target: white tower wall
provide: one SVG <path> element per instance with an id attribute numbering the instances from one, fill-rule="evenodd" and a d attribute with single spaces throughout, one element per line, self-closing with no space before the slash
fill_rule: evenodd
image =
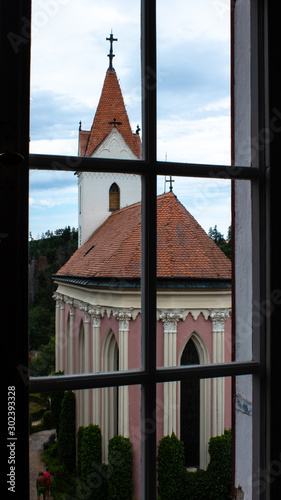
<path id="1" fill-rule="evenodd" d="M 109 209 L 109 189 L 114 182 L 118 185 L 120 193 L 120 209 L 132 204 L 141 201 L 141 177 L 135 174 L 95 173 L 83 172 L 78 174 L 78 198 L 79 214 L 78 218 L 79 238 L 79 246 L 83 245 L 93 233 L 106 219 L 112 213 Z M 96 150 L 93 157 L 124 159 L 138 159 L 115 127 Z"/>

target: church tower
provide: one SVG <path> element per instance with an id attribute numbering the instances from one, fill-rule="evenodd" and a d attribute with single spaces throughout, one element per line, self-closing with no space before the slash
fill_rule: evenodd
<path id="1" fill-rule="evenodd" d="M 139 134 L 139 126 L 134 134 L 130 125 L 121 90 L 113 64 L 113 42 L 118 40 L 112 34 L 106 39 L 110 42 L 109 63 L 100 98 L 92 126 L 90 131 L 82 130 L 81 121 L 79 127 L 79 135 L 78 156 L 122 159 L 141 159 L 141 142 Z M 83 245 L 93 233 L 107 218 L 114 211 L 141 200 L 141 180 L 140 176 L 133 174 L 100 173 L 78 172 L 78 202 L 79 214 L 78 218 L 79 232 L 79 246 Z"/>

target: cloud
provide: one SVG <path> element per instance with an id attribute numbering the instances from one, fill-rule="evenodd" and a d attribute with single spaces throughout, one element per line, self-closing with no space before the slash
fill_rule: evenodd
<path id="1" fill-rule="evenodd" d="M 140 15 L 140 2 L 128 0 L 97 2 L 90 0 L 33 0 L 33 24 L 31 78 L 31 142 L 30 147 L 31 153 L 67 155 L 76 155 L 78 147 L 78 128 L 80 119 L 84 130 L 90 129 L 95 114 L 108 64 L 109 44 L 106 40 L 112 29 L 119 42 L 114 44 L 115 57 L 113 63 L 119 80 L 132 128 L 139 124 L 141 128 Z M 157 38 L 158 42 L 157 61 L 158 83 L 157 121 L 158 159 L 164 161 L 166 153 L 170 161 L 219 164 L 230 164 L 230 113 L 229 98 L 230 88 L 229 7 L 226 1 L 206 0 L 176 0 L 171 4 L 170 0 L 160 0 L 157 10 Z M 34 234 L 71 224 L 77 225 L 77 180 L 73 174 L 65 172 L 32 172 L 30 179 L 30 225 Z M 198 191 L 186 187 L 194 184 L 194 179 L 177 181 L 174 191 L 185 205 L 196 209 L 204 224 L 204 228 L 217 224 L 220 231 L 219 220 L 225 218 L 224 227 L 229 227 L 224 212 L 229 214 L 229 192 L 221 192 L 221 196 L 207 197 L 209 205 L 206 210 L 199 210 L 199 202 L 204 186 L 197 184 Z M 203 208 L 206 204 L 206 196 L 201 203 Z M 216 204 L 210 205 L 217 197 Z"/>

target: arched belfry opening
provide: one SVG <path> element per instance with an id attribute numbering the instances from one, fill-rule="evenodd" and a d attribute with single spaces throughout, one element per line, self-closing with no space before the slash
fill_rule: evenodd
<path id="1" fill-rule="evenodd" d="M 120 190 L 118 185 L 114 182 L 110 187 L 109 192 L 109 211 L 115 211 L 120 209 Z"/>
<path id="2" fill-rule="evenodd" d="M 181 410 L 180 419 L 180 438 L 183 442 L 185 447 L 185 466 L 200 466 L 200 379 L 191 379 L 181 380 L 180 401 L 180 406 Z M 181 357 L 181 365 L 191 365 L 200 364 L 199 355 L 195 344 L 192 338 L 187 342 Z"/>

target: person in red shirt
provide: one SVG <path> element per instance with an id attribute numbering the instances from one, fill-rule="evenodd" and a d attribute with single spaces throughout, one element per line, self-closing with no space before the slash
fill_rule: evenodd
<path id="1" fill-rule="evenodd" d="M 45 473 L 44 471 L 44 476 L 46 479 L 46 492 L 45 499 L 47 500 L 49 496 L 50 482 L 50 474 L 49 469 L 47 466 Z"/>

